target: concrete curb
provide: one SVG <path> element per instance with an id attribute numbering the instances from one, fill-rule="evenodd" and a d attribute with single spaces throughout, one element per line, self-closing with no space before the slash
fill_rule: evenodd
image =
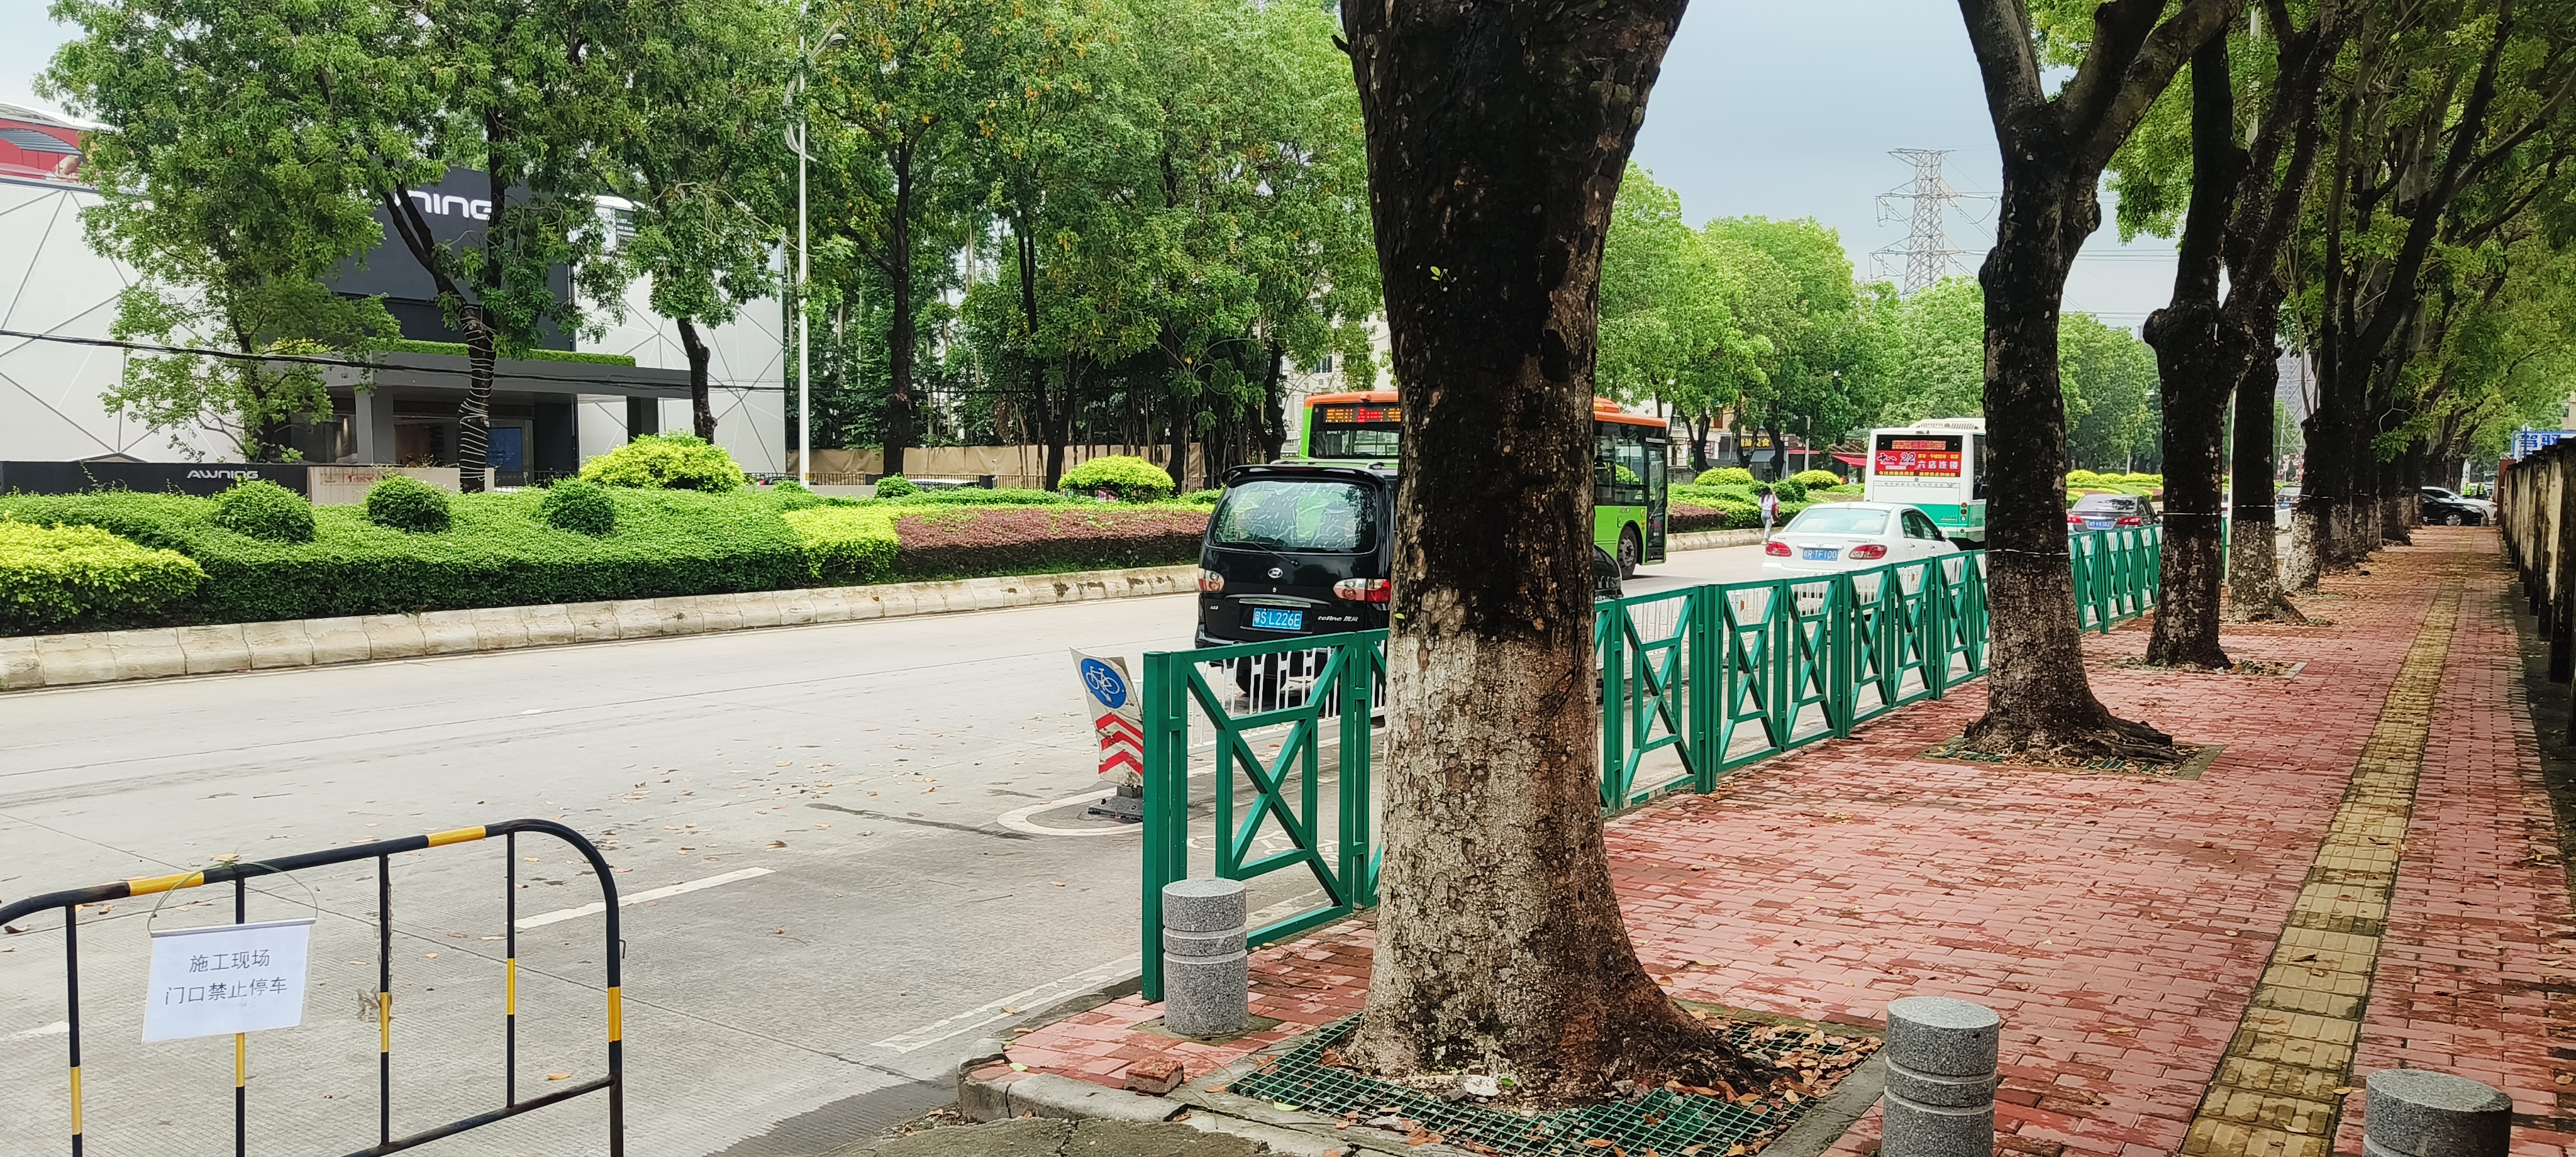
<path id="1" fill-rule="evenodd" d="M 0 691 L 514 649 L 1035 606 L 1182 593 L 1195 589 L 1193 565 L 835 588 L 811 588 L 622 601 L 507 607 L 221 625 L 0 638 Z"/>
<path id="2" fill-rule="evenodd" d="M 1670 535 L 1667 541 L 1667 551 L 1681 551 L 1750 545 L 1758 545 L 1764 541 L 1764 532 L 1758 528 L 1695 532 Z"/>

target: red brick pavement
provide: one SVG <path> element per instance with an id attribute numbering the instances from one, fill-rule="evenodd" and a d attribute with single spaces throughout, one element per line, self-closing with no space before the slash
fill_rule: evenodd
<path id="1" fill-rule="evenodd" d="M 1994 1006 L 2006 1021 L 1999 1126 L 2015 1151 L 2143 1157 L 2175 1151 L 2241 1015 L 2390 686 L 2445 572 L 2461 564 L 2469 581 L 2368 1023 L 2362 1070 L 2403 1062 L 2449 1068 L 2512 1088 L 2518 1114 L 2560 1116 L 2551 1045 L 2576 1045 L 2541 948 L 2566 932 L 2569 907 L 2527 716 L 2519 711 L 2513 630 L 2498 608 L 2506 578 L 2485 531 L 2434 531 L 2374 559 L 2370 575 L 2333 579 L 2309 609 L 2336 620 L 2331 628 L 2230 628 L 2231 655 L 2307 663 L 2296 679 L 2169 674 L 2108 665 L 2143 648 L 2138 628 L 2087 638 L 2095 692 L 2116 711 L 2226 750 L 2197 782 L 1923 763 L 1915 754 L 1961 729 L 1984 705 L 1974 691 L 1881 718 L 1855 735 L 1737 772 L 1713 796 L 1676 798 L 1612 822 L 1609 849 L 1639 954 L 1676 996 L 1825 1021 L 1876 1025 L 1888 1000 L 1911 994 L 1953 995 Z M 1255 952 L 1253 1010 L 1283 1024 L 1224 1047 L 1178 1042 L 1132 1029 L 1160 1013 L 1134 996 L 1025 1035 L 1009 1049 L 1013 1063 L 1111 1085 L 1132 1060 L 1165 1053 L 1200 1074 L 1361 1007 L 1373 934 L 1364 920 Z M 2516 1152 L 2565 1154 L 2569 1136 L 2523 1127 Z M 1875 1149 L 1875 1113 L 1844 1139 L 1837 1153 Z"/>

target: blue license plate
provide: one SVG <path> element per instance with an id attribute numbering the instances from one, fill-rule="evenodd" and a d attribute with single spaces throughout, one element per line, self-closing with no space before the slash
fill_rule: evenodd
<path id="1" fill-rule="evenodd" d="M 1298 631 L 1303 629 L 1303 611 L 1266 608 L 1254 608 L 1251 613 L 1250 626 L 1256 629 L 1288 631 Z"/>
<path id="2" fill-rule="evenodd" d="M 1811 561 L 1833 561 L 1837 559 L 1839 554 L 1839 548 L 1811 548 L 1803 549 L 1803 559 Z"/>
<path id="3" fill-rule="evenodd" d="M 2113 528 L 2116 523 L 2116 519 L 2091 519 L 2087 518 L 2084 525 L 2089 529 L 2106 529 Z"/>

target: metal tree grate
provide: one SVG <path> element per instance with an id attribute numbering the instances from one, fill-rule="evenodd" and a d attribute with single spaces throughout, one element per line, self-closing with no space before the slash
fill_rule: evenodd
<path id="1" fill-rule="evenodd" d="M 1228 1091 L 1308 1111 L 1364 1121 L 1397 1118 L 1420 1140 L 1425 1132 L 1450 1145 L 1482 1152 L 1547 1157 L 1623 1153 L 1631 1157 L 1721 1157 L 1737 1145 L 1784 1130 L 1817 1101 L 1768 1098 L 1750 1106 L 1719 1097 L 1656 1089 L 1636 1099 L 1532 1115 L 1466 1102 L 1446 1102 L 1433 1095 L 1325 1063 L 1325 1055 L 1357 1028 L 1357 1016 L 1320 1029 L 1266 1067 L 1231 1082 Z M 1769 1025 L 1732 1024 L 1725 1035 L 1740 1049 L 1751 1052 L 1773 1031 Z M 1875 1043 L 1859 1039 L 1842 1049 L 1865 1053 Z"/>

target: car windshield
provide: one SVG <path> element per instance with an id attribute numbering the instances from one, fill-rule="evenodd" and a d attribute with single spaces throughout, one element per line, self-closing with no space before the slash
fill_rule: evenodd
<path id="1" fill-rule="evenodd" d="M 1210 541 L 1217 547 L 1244 547 L 1279 551 L 1325 553 L 1368 553 L 1376 548 L 1378 529 L 1371 489 L 1355 483 L 1327 480 L 1264 480 L 1248 481 L 1229 490 L 1211 520 Z"/>
<path id="2" fill-rule="evenodd" d="M 2136 499 L 2124 496 L 2100 494 L 2087 494 L 2078 499 L 2072 509 L 2079 511 L 2131 512 L 2135 509 Z"/>
<path id="3" fill-rule="evenodd" d="M 1886 530 L 1888 514 L 1882 510 L 1848 507 L 1813 507 L 1799 513 L 1785 529 L 1790 532 L 1839 535 L 1880 535 Z"/>

